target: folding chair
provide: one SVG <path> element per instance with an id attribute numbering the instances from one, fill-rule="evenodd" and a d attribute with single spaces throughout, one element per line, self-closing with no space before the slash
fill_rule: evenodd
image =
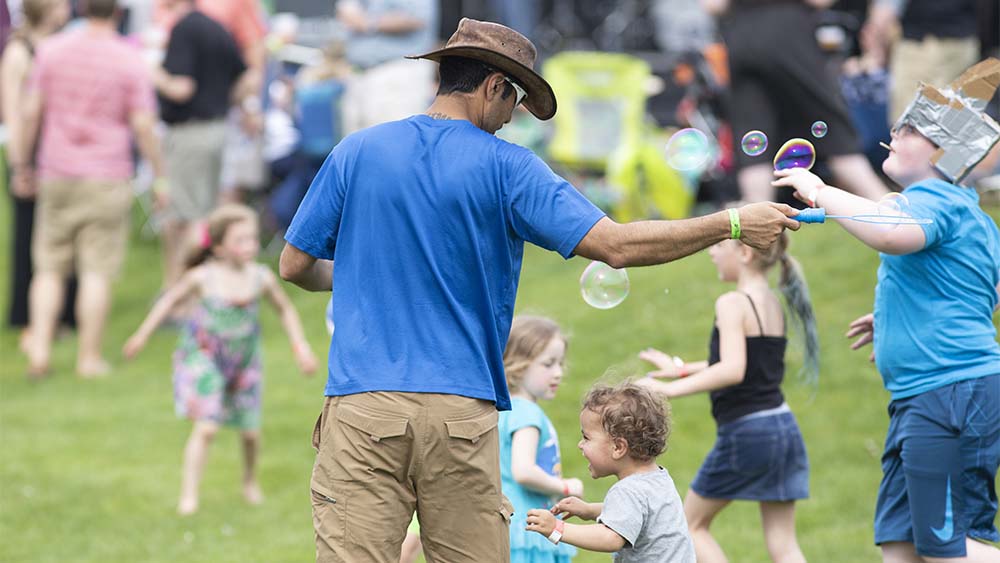
<path id="1" fill-rule="evenodd" d="M 559 101 L 559 108 L 554 118 L 554 133 L 548 148 L 549 157 L 555 162 L 571 169 L 602 173 L 616 194 L 604 198 L 608 212 L 621 221 L 652 216 L 675 218 L 686 216 L 693 198 L 684 185 L 683 179 L 668 166 L 646 123 L 647 82 L 651 77 L 650 66 L 644 61 L 631 55 L 597 52 L 564 52 L 547 60 L 543 67 L 543 74 L 552 86 Z"/>

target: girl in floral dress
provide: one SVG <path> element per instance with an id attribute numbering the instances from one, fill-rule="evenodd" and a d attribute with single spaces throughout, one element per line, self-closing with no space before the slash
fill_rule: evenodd
<path id="1" fill-rule="evenodd" d="M 131 359 L 144 347 L 153 332 L 175 308 L 197 295 L 198 300 L 182 330 L 174 357 L 174 395 L 177 414 L 195 422 L 184 452 L 181 493 L 178 508 L 179 514 L 191 514 L 197 510 L 199 485 L 209 444 L 221 425 L 234 426 L 241 431 L 245 465 L 243 487 L 245 499 L 252 504 L 261 503 L 262 497 L 255 473 L 260 438 L 261 372 L 258 301 L 264 296 L 275 306 L 290 340 L 296 361 L 303 372 L 312 373 L 316 368 L 316 360 L 305 337 L 298 314 L 271 270 L 256 261 L 259 248 L 257 217 L 254 211 L 242 205 L 225 205 L 213 212 L 200 232 L 197 250 L 188 262 L 189 271 L 154 306 L 137 331 L 125 343 L 123 354 Z"/>

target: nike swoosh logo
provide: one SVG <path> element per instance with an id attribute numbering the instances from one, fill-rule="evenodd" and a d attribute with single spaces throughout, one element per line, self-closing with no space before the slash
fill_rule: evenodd
<path id="1" fill-rule="evenodd" d="M 945 516 L 943 525 L 939 528 L 931 527 L 931 530 L 939 540 L 945 542 L 951 539 L 953 535 L 953 517 L 951 491 L 950 475 L 947 482 L 946 495 Z"/>

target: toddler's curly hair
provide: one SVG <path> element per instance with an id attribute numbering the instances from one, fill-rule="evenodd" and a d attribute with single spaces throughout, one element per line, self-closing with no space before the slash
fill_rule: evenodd
<path id="1" fill-rule="evenodd" d="M 650 391 L 629 381 L 625 381 L 614 386 L 600 385 L 593 387 L 584 399 L 583 407 L 601 415 L 602 423 L 605 430 L 613 439 L 618 438 L 624 439 L 628 445 L 630 457 L 642 461 L 650 461 L 665 451 L 670 430 L 669 408 Z"/>

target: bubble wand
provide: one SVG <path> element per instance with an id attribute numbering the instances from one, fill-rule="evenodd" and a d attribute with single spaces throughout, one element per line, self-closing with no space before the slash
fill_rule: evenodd
<path id="1" fill-rule="evenodd" d="M 802 223 L 812 224 L 819 223 L 824 223 L 826 219 L 846 219 L 864 223 L 902 225 L 920 225 L 933 223 L 932 219 L 904 216 L 889 216 L 873 214 L 843 215 L 827 215 L 825 208 L 816 208 L 812 209 L 803 209 L 793 218 Z"/>

